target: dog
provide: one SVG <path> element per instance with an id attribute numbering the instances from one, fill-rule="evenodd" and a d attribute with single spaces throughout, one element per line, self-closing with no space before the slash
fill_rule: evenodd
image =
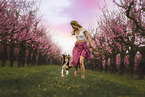
<path id="1" fill-rule="evenodd" d="M 62 58 L 61 67 L 61 77 L 67 76 L 65 77 L 67 77 L 69 73 L 69 70 L 72 66 L 69 65 L 70 56 L 68 55 L 62 54 Z M 64 73 L 65 73 L 65 74 L 64 75 Z"/>

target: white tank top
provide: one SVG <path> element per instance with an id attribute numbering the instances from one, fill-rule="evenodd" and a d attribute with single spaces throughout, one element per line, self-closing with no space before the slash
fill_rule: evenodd
<path id="1" fill-rule="evenodd" d="M 78 36 L 75 32 L 75 34 L 77 41 L 81 40 L 85 40 L 86 42 L 86 37 L 84 33 L 85 30 L 86 32 L 86 29 L 82 28 Z"/>

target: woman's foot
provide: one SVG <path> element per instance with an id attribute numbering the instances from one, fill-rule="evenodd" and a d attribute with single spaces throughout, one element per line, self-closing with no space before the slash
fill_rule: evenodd
<path id="1" fill-rule="evenodd" d="M 77 76 L 77 72 L 75 70 L 74 75 L 76 78 Z"/>
<path id="2" fill-rule="evenodd" d="M 82 78 L 85 78 L 85 76 L 82 76 Z"/>

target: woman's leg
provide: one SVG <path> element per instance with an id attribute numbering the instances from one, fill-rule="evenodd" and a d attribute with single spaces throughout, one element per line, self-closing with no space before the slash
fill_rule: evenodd
<path id="1" fill-rule="evenodd" d="M 78 65 L 76 65 L 75 68 L 74 76 L 77 77 Z"/>
<path id="2" fill-rule="evenodd" d="M 82 56 L 80 56 L 80 64 L 81 70 L 82 78 L 85 78 L 85 70 L 84 61 L 84 57 Z"/>

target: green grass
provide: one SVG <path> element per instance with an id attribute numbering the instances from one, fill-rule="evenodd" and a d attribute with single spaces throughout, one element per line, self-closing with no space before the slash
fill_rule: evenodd
<path id="1" fill-rule="evenodd" d="M 136 78 L 130 79 L 128 79 L 127 75 L 121 76 L 102 73 L 96 71 L 86 70 L 86 78 L 84 79 L 81 78 L 81 71 L 80 69 L 78 73 L 78 77 L 73 77 L 74 69 L 74 68 L 70 69 L 69 77 L 65 78 L 67 77 L 62 78 L 60 75 L 61 70 L 60 66 L 54 65 L 47 65 L 49 66 L 44 66 L 24 67 L 0 67 L 0 97 L 145 97 L 145 80 L 137 80 Z"/>

